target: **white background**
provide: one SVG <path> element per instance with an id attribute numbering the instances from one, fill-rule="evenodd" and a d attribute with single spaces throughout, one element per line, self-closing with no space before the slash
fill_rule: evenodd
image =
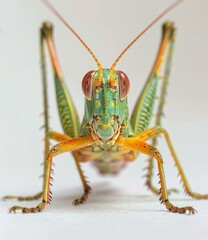
<path id="1" fill-rule="evenodd" d="M 101 178 L 88 163 L 83 166 L 94 190 L 85 206 L 73 207 L 70 203 L 83 192 L 73 160 L 68 153 L 55 158 L 55 183 L 53 189 L 53 203 L 41 213 L 32 215 L 8 214 L 7 209 L 18 202 L 0 202 L 0 239 L 64 239 L 89 238 L 110 239 L 114 238 L 125 239 L 129 237 L 133 239 L 183 239 L 208 239 L 208 201 L 196 201 L 184 196 L 173 162 L 163 140 L 159 147 L 165 159 L 165 167 L 168 186 L 180 188 L 182 194 L 170 197 L 176 205 L 192 205 L 198 210 L 198 214 L 191 216 L 174 215 L 166 211 L 165 207 L 159 204 L 158 197 L 153 196 L 145 187 L 142 168 L 146 167 L 145 157 L 141 156 L 138 161 L 131 164 L 116 178 Z M 43 122 L 41 115 L 42 109 L 42 95 L 40 71 L 39 42 L 39 28 L 44 19 L 54 22 L 56 46 L 67 84 L 75 100 L 81 118 L 83 114 L 83 95 L 81 91 L 81 79 L 87 71 L 97 67 L 90 55 L 60 21 L 38 0 L 0 0 L 0 122 L 0 148 L 1 152 L 0 169 L 0 196 L 11 194 L 32 194 L 41 190 L 41 180 L 37 178 L 42 172 L 41 168 L 43 145 L 43 134 L 39 129 Z M 204 193 L 208 191 L 207 181 L 208 161 L 207 153 L 208 117 L 208 97 L 207 93 L 208 83 L 207 71 L 208 41 L 207 16 L 208 4 L 206 0 L 188 0 L 167 15 L 141 38 L 125 55 L 116 67 L 126 72 L 131 82 L 131 89 L 129 95 L 129 104 L 131 109 L 147 77 L 156 54 L 161 34 L 161 24 L 166 20 L 173 20 L 178 28 L 173 64 L 165 110 L 166 116 L 163 120 L 164 126 L 169 132 L 193 190 Z M 50 0 L 92 49 L 104 67 L 110 67 L 117 56 L 142 29 L 166 7 L 174 1 L 170 0 L 131 0 L 127 1 L 109 0 L 78 0 Z M 49 89 L 51 95 L 50 102 L 51 128 L 61 131 L 57 113 L 50 66 L 47 72 L 50 80 Z M 24 203 L 23 206 L 33 206 L 38 203 Z"/>

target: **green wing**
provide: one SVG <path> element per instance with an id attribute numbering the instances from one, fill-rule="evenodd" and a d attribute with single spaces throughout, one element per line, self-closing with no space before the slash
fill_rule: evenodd
<path id="1" fill-rule="evenodd" d="M 56 75 L 55 76 L 55 84 L 57 101 L 60 119 L 64 130 L 65 134 L 73 138 L 73 137 L 77 137 L 79 135 L 80 127 L 79 117 L 73 101 L 63 81 Z"/>
<path id="2" fill-rule="evenodd" d="M 134 108 L 133 111 L 131 119 L 131 124 L 135 135 L 143 131 L 148 128 L 152 115 L 153 108 L 155 100 L 156 93 L 158 82 L 158 78 L 156 74 L 150 78 L 149 79 L 143 89 L 141 94 L 138 99 Z"/>
<path id="3" fill-rule="evenodd" d="M 173 47 L 174 39 L 174 34 L 175 30 L 171 22 L 166 22 L 163 26 L 163 32 L 159 50 L 156 59 L 149 77 L 143 89 L 141 94 L 138 99 L 132 113 L 131 120 L 131 124 L 135 135 L 138 134 L 148 128 L 152 118 L 153 109 L 155 102 L 158 83 L 160 71 L 163 61 L 165 61 L 165 72 L 163 78 L 162 87 L 160 96 L 160 100 L 157 113 L 156 120 L 156 125 L 159 125 L 162 114 L 163 107 L 169 73 L 169 69 L 170 67 Z"/>

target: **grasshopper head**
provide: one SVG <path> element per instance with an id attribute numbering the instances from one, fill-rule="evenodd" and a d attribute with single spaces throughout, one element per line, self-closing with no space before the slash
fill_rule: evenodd
<path id="1" fill-rule="evenodd" d="M 86 74 L 83 79 L 82 84 L 82 88 L 86 98 L 86 102 L 85 113 L 87 122 L 90 126 L 93 136 L 100 142 L 108 142 L 116 139 L 119 134 L 122 126 L 124 129 L 127 124 L 128 115 L 127 96 L 130 84 L 128 78 L 124 72 L 118 71 L 113 71 L 113 73 L 108 69 L 103 69 L 101 76 L 99 71 L 91 71 Z"/>
<path id="2" fill-rule="evenodd" d="M 43 2 L 59 19 L 77 38 L 86 49 L 92 57 L 97 65 L 99 71 L 91 71 L 86 74 L 83 79 L 82 86 L 86 98 L 85 119 L 90 127 L 93 135 L 97 140 L 109 142 L 109 140 L 115 140 L 117 135 L 119 135 L 121 127 L 125 128 L 127 125 L 128 110 L 126 97 L 129 89 L 129 82 L 128 78 L 124 72 L 114 70 L 119 61 L 122 57 L 137 40 L 160 19 L 166 14 L 174 8 L 184 0 L 176 0 L 173 4 L 168 7 L 157 17 L 140 33 L 136 36 L 133 40 L 121 53 L 117 58 L 112 65 L 110 69 L 103 69 L 101 64 L 92 51 L 82 39 L 65 20 L 50 3 L 48 0 L 42 0 Z"/>

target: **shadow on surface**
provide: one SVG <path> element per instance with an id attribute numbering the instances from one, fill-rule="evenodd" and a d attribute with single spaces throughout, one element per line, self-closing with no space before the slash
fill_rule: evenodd
<path id="1" fill-rule="evenodd" d="M 164 206 L 159 203 L 159 197 L 155 195 L 150 192 L 146 195 L 142 194 L 142 196 L 137 189 L 131 189 L 116 187 L 108 181 L 103 181 L 103 182 L 92 184 L 92 192 L 89 196 L 88 200 L 83 204 L 79 206 L 74 206 L 72 203 L 75 199 L 81 196 L 82 192 L 82 187 L 74 187 L 76 188 L 58 190 L 54 195 L 52 202 L 53 203 L 45 208 L 47 212 L 61 211 L 61 212 L 82 214 L 84 213 L 88 214 L 95 213 L 107 214 L 112 213 L 116 213 L 120 212 L 122 214 L 127 213 L 150 212 L 168 212 Z M 186 198 L 175 195 L 169 198 L 171 202 L 177 205 L 184 205 L 184 202 L 189 202 L 194 200 L 190 198 Z M 32 207 L 30 206 L 35 206 L 41 201 L 37 200 L 37 201 L 26 202 L 26 201 L 21 202 L 15 201 L 6 201 L 13 205 L 18 205 Z M 183 202 L 183 204 L 180 203 Z"/>
<path id="2" fill-rule="evenodd" d="M 97 183 L 92 185 L 92 192 L 89 196 L 88 200 L 83 205 L 77 206 L 72 205 L 72 202 L 77 198 L 81 196 L 82 192 L 82 188 L 74 188 L 69 192 L 68 190 L 66 191 L 63 190 L 58 192 L 54 198 L 51 207 L 64 211 L 67 211 L 80 213 L 105 212 L 114 212 L 118 211 L 123 212 L 129 211 L 127 212 L 166 212 L 165 206 L 161 205 L 158 199 L 158 196 L 152 194 L 148 195 L 140 194 L 136 191 L 130 191 L 126 189 L 122 190 L 111 185 L 110 182 L 103 182 L 101 183 Z M 173 197 L 169 199 L 174 203 L 184 201 L 193 201 L 193 199 L 182 199 Z"/>

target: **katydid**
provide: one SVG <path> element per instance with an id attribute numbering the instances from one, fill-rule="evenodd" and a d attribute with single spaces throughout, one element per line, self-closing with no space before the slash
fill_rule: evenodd
<path id="1" fill-rule="evenodd" d="M 48 22 L 43 23 L 40 33 L 41 37 L 40 44 L 42 67 L 44 98 L 44 117 L 45 135 L 44 174 L 43 191 L 32 196 L 23 197 L 7 196 L 4 198 L 9 199 L 14 198 L 18 200 L 34 200 L 42 197 L 41 203 L 36 206 L 31 208 L 15 206 L 10 209 L 10 212 L 15 212 L 19 210 L 24 213 L 33 213 L 42 211 L 51 201 L 51 193 L 50 189 L 51 181 L 52 161 L 54 157 L 65 152 L 71 152 L 73 156 L 83 185 L 84 191 L 83 195 L 72 203 L 76 205 L 84 203 L 87 199 L 91 189 L 81 169 L 80 163 L 91 162 L 97 167 L 99 172 L 103 174 L 116 174 L 128 163 L 137 159 L 138 153 L 146 154 L 149 158 L 146 179 L 146 184 L 149 189 L 160 196 L 160 200 L 170 212 L 177 213 L 183 213 L 195 214 L 195 209 L 190 206 L 177 207 L 169 201 L 168 194 L 175 189 L 167 190 L 163 167 L 163 159 L 157 148 L 157 139 L 159 135 L 163 135 L 165 139 L 178 171 L 187 194 L 196 199 L 208 199 L 208 194 L 204 195 L 193 192 L 190 187 L 167 131 L 161 127 L 161 120 L 169 75 L 174 46 L 176 30 L 172 22 L 167 22 L 163 24 L 161 42 L 156 59 L 147 81 L 142 91 L 137 100 L 131 116 L 129 116 L 127 97 L 130 86 L 130 81 L 125 73 L 115 69 L 116 65 L 129 48 L 151 27 L 168 12 L 177 6 L 183 0 L 177 0 L 164 11 L 141 32 L 122 52 L 109 69 L 104 69 L 99 61 L 91 50 L 81 38 L 47 0 L 42 0 L 45 4 L 66 26 L 78 39 L 91 55 L 97 64 L 98 70 L 89 71 L 84 77 L 82 81 L 82 88 L 85 98 L 85 113 L 81 124 L 73 101 L 66 87 L 56 53 L 52 36 L 53 32 L 52 24 Z M 49 127 L 48 98 L 46 83 L 45 58 L 45 51 L 44 44 L 46 44 L 50 55 L 53 68 L 57 101 L 60 118 L 64 133 L 51 131 Z M 156 93 L 158 86 L 158 80 L 162 76 L 161 90 L 157 110 L 155 126 L 149 128 L 150 121 L 153 117 L 153 109 L 156 99 Z M 156 160 L 158 168 L 160 182 L 160 189 L 157 189 L 152 183 L 152 179 L 153 161 Z M 56 140 L 58 143 L 50 149 L 49 144 L 50 139 Z M 152 139 L 151 145 L 145 142 Z M 164 70 L 161 69 L 164 62 Z"/>

